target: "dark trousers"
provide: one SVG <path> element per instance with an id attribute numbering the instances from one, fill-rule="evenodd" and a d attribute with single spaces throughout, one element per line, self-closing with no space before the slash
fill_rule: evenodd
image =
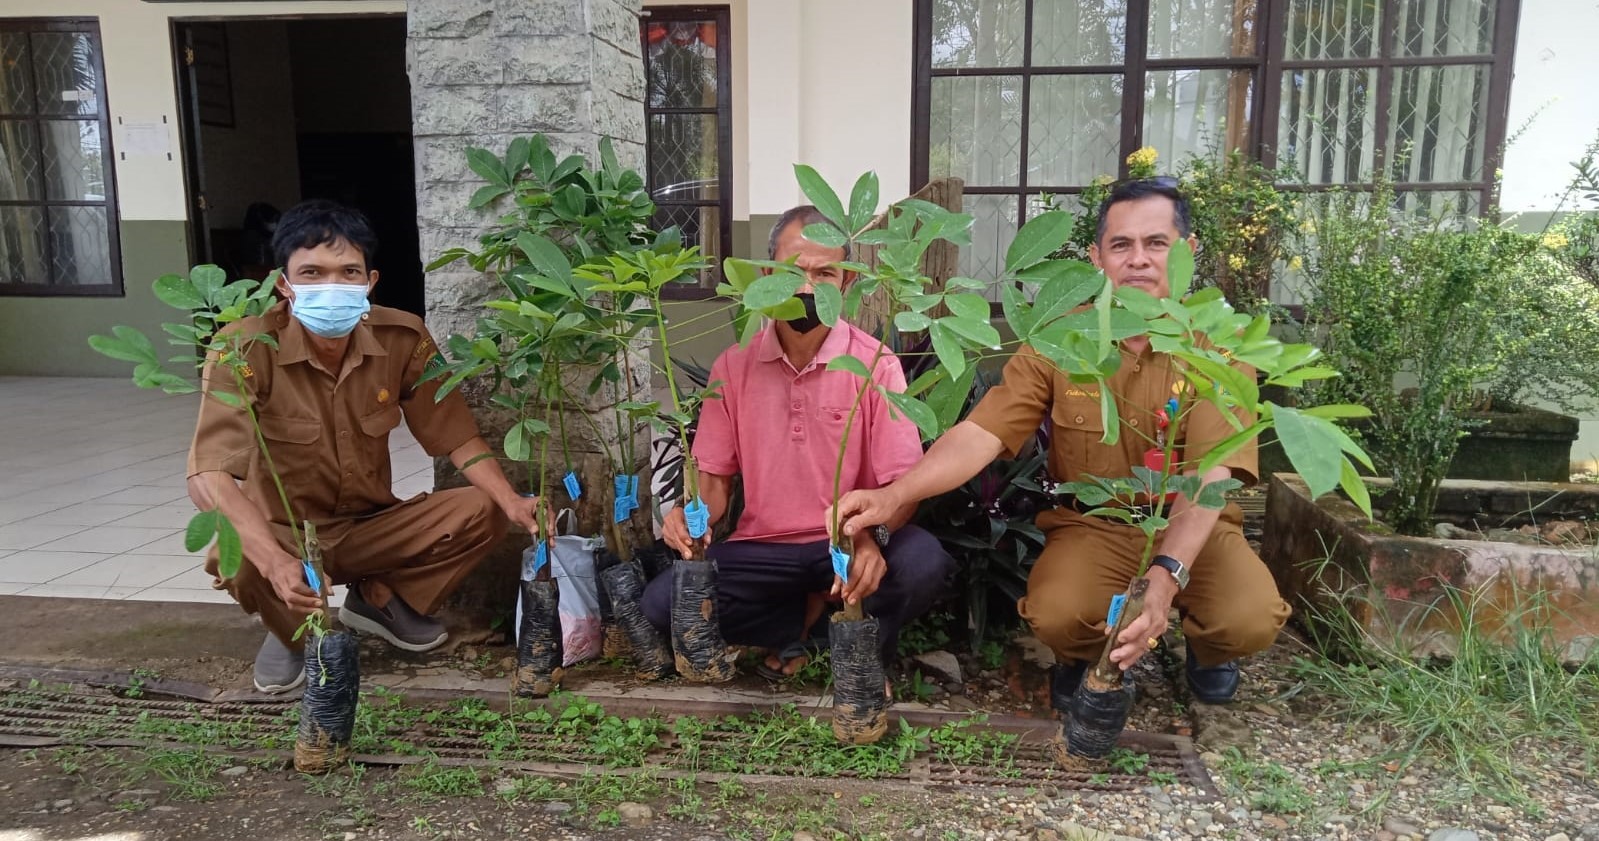
<path id="1" fill-rule="evenodd" d="M 802 544 L 784 544 L 741 541 L 712 544 L 706 555 L 718 565 L 717 605 L 723 637 L 730 644 L 779 649 L 807 637 L 809 629 L 803 627 L 806 595 L 830 590 L 834 579 L 826 540 Z M 876 592 L 863 602 L 867 615 L 878 619 L 885 664 L 896 654 L 898 633 L 903 625 L 926 612 L 944 591 L 955 562 L 930 533 L 913 525 L 895 531 L 884 554 L 887 570 Z M 665 633 L 670 631 L 670 612 L 673 590 L 670 568 L 648 583 L 641 605 L 648 619 Z"/>

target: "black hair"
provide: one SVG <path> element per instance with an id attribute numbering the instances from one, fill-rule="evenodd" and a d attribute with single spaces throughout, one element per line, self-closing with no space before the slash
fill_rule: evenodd
<path id="1" fill-rule="evenodd" d="M 787 227 L 798 223 L 802 228 L 812 224 L 826 224 L 837 229 L 837 225 L 827 218 L 819 209 L 812 205 L 801 205 L 789 209 L 781 215 L 770 232 L 768 246 L 768 259 L 775 260 L 779 240 Z M 849 261 L 851 254 L 850 243 L 846 240 L 843 249 L 843 261 Z"/>
<path id="2" fill-rule="evenodd" d="M 296 251 L 344 241 L 358 249 L 362 254 L 368 270 L 372 268 L 378 245 L 377 237 L 367 217 L 358 210 L 324 199 L 313 199 L 297 204 L 281 216 L 272 237 L 272 248 L 276 265 L 286 269 L 289 256 Z"/>
<path id="3" fill-rule="evenodd" d="M 1170 176 L 1159 176 L 1122 181 L 1114 185 L 1110 193 L 1100 204 L 1098 210 L 1098 226 L 1094 242 L 1099 243 L 1104 236 L 1108 211 L 1114 204 L 1159 196 L 1171 200 L 1174 207 L 1174 224 L 1180 238 L 1187 238 L 1192 233 L 1192 219 L 1190 205 L 1179 189 L 1177 179 Z"/>

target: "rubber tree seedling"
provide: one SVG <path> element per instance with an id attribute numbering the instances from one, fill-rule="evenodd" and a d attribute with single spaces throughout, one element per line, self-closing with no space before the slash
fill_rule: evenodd
<path id="1" fill-rule="evenodd" d="M 661 295 L 670 284 L 691 281 L 708 265 L 696 248 L 682 248 L 669 244 L 657 249 L 614 255 L 576 269 L 574 274 L 593 283 L 593 291 L 611 296 L 614 312 L 634 325 L 646 326 L 654 332 L 662 354 L 662 368 L 672 405 L 666 411 L 652 402 L 639 402 L 628 407 L 635 416 L 645 417 L 660 430 L 675 437 L 684 454 L 684 491 L 682 500 L 692 535 L 696 538 L 691 556 L 674 562 L 671 619 L 672 650 L 676 669 L 687 680 L 706 683 L 726 682 L 736 675 L 733 659 L 722 637 L 716 601 L 716 567 L 705 558 L 701 537 L 706 533 L 708 514 L 700 492 L 699 470 L 689 446 L 687 430 L 693 419 L 695 407 L 720 385 L 712 382 L 704 391 L 692 392 L 680 385 L 673 363 Z"/>
<path id="2" fill-rule="evenodd" d="M 1019 294 L 1007 295 L 1007 305 L 1037 351 L 1061 370 L 1097 381 L 1105 432 L 1101 443 L 1112 446 L 1124 430 L 1149 444 L 1142 464 L 1133 466 L 1130 477 L 1084 475 L 1055 489 L 1092 508 L 1088 515 L 1110 518 L 1136 527 L 1144 535 L 1137 575 L 1107 609 L 1107 642 L 1077 690 L 1055 748 L 1064 763 L 1072 757 L 1100 758 L 1108 754 L 1125 725 L 1131 704 L 1131 684 L 1110 657 L 1123 630 L 1143 613 L 1148 580 L 1143 577 L 1179 499 L 1197 508 L 1222 509 L 1226 493 L 1242 485 L 1232 477 L 1205 482 L 1203 477 L 1269 428 L 1275 428 L 1291 461 L 1304 473 L 1317 495 L 1339 487 L 1369 516 L 1370 499 L 1354 464 L 1371 465 L 1367 456 L 1333 421 L 1366 416 L 1364 408 L 1350 405 L 1325 406 L 1302 411 L 1261 401 L 1255 371 L 1264 376 L 1264 384 L 1292 387 L 1338 374 L 1320 363 L 1318 351 L 1310 345 L 1284 343 L 1270 335 L 1269 316 L 1236 313 L 1215 287 L 1189 294 L 1194 260 L 1186 242 L 1178 241 L 1171 250 L 1168 267 L 1171 297 L 1157 299 L 1136 288 L 1114 289 L 1102 278 L 1093 305 L 1079 314 L 1098 320 L 1102 329 L 1093 341 L 1056 327 L 1027 330 L 1039 304 L 1026 305 Z M 1145 407 L 1122 408 L 1104 380 L 1106 343 L 1136 336 L 1147 336 L 1152 350 L 1168 355 L 1177 379 L 1172 397 L 1142 427 L 1120 421 L 1130 411 L 1143 414 Z M 1232 424 L 1234 433 L 1218 442 L 1186 442 L 1182 433 L 1193 412 L 1212 409 Z M 1187 451 L 1191 444 L 1211 445 L 1202 454 Z M 1066 298 L 1076 307 L 1077 292 Z"/>
<path id="3" fill-rule="evenodd" d="M 133 327 L 114 326 L 111 335 L 90 336 L 89 345 L 100 353 L 135 365 L 133 380 L 141 388 L 160 388 L 170 394 L 196 393 L 246 415 L 261 458 L 261 467 L 268 472 L 303 566 L 308 584 L 322 596 L 322 608 L 309 614 L 293 636 L 296 641 L 311 633 L 306 645 L 309 683 L 303 702 L 296 764 L 308 772 L 323 773 L 346 762 L 350 732 L 347 724 L 354 721 L 359 682 L 358 652 L 352 635 L 337 628 L 325 600 L 330 587 L 312 523 L 295 512 L 260 425 L 250 384 L 255 375 L 248 359 L 257 346 L 277 347 L 271 334 L 246 332 L 240 324 L 245 318 L 262 314 L 276 302 L 272 292 L 280 273 L 275 271 L 263 281 L 244 279 L 228 280 L 224 271 L 213 265 L 198 265 L 186 277 L 170 273 L 155 280 L 153 287 L 156 298 L 186 314 L 186 320 L 161 325 L 170 343 L 183 351 L 164 361 L 149 338 Z M 236 577 L 244 561 L 239 534 L 227 516 L 218 509 L 195 513 L 185 529 L 185 550 L 198 553 L 214 543 L 221 579 Z M 166 362 L 202 371 L 199 385 L 166 369 Z"/>

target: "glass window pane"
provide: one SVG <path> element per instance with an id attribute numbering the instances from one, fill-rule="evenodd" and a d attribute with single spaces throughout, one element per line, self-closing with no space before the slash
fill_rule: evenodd
<path id="1" fill-rule="evenodd" d="M 1121 110 L 1124 79 L 1121 75 L 1093 75 L 1089 76 L 1043 76 L 1032 79 L 1029 136 L 1029 161 L 1028 184 L 1043 187 L 1085 186 L 1098 176 L 1118 173 L 1120 160 Z"/>
<path id="2" fill-rule="evenodd" d="M 39 110 L 43 114 L 68 114 L 91 115 L 97 113 L 98 76 L 93 41 L 86 32 L 37 32 L 32 34 L 32 46 Z"/>
<path id="3" fill-rule="evenodd" d="M 1143 144 L 1157 148 L 1164 169 L 1170 170 L 1190 154 L 1208 155 L 1214 149 L 1220 151 L 1248 148 L 1250 133 L 1253 72 L 1218 70 L 1150 70 L 1146 78 Z"/>
<path id="4" fill-rule="evenodd" d="M 1393 163 L 1393 177 L 1400 182 L 1472 181 L 1482 179 L 1486 121 L 1482 116 L 1490 72 L 1488 65 L 1428 66 L 1395 69 L 1387 148 Z"/>
<path id="5" fill-rule="evenodd" d="M 937 68 L 978 67 L 1013 67 L 1022 65 L 1026 0 L 934 0 L 932 7 L 932 67 Z"/>
<path id="6" fill-rule="evenodd" d="M 1286 60 L 1356 58 L 1377 56 L 1380 48 L 1379 9 L 1382 3 L 1371 0 L 1356 0 L 1352 2 L 1330 2 L 1326 0 L 1288 0 L 1285 53 Z"/>
<path id="7" fill-rule="evenodd" d="M 49 282 L 45 254 L 45 236 L 42 209 L 37 207 L 13 207 L 0 207 L 0 284 L 44 284 Z"/>
<path id="8" fill-rule="evenodd" d="M 715 197 L 718 181 L 717 116 L 709 114 L 654 114 L 649 117 L 647 160 L 649 185 L 652 195 L 667 195 L 681 199 Z"/>
<path id="9" fill-rule="evenodd" d="M 720 207 L 716 205 L 667 205 L 658 207 L 652 223 L 652 229 L 659 231 L 675 225 L 680 229 L 684 246 L 699 246 L 702 254 L 710 260 L 712 265 L 699 273 L 699 285 L 703 286 L 708 282 L 712 287 L 719 276 L 722 255 Z"/>
<path id="10" fill-rule="evenodd" d="M 932 80 L 930 108 L 929 146 L 929 173 L 932 178 L 953 176 L 963 178 L 968 186 L 1014 186 L 1020 181 L 1021 76 L 982 76 L 977 77 L 939 77 Z"/>
<path id="11" fill-rule="evenodd" d="M 1446 219 L 1462 217 L 1477 218 L 1481 213 L 1481 193 L 1474 191 L 1402 191 L 1395 194 L 1394 208 L 1402 213 L 1424 215 L 1428 218 L 1442 218 Z"/>
<path id="12" fill-rule="evenodd" d="M 715 107 L 717 95 L 716 29 L 714 20 L 700 21 L 664 21 L 647 23 L 645 31 L 648 44 L 647 67 L 647 101 L 650 107 Z"/>
<path id="13" fill-rule="evenodd" d="M 13 114 L 30 114 L 34 113 L 32 82 L 30 66 L 28 37 L 26 33 L 13 31 L 0 31 L 0 113 Z"/>
<path id="14" fill-rule="evenodd" d="M 38 200 L 40 191 L 39 185 L 41 166 L 35 128 L 31 122 L 0 120 L 0 200 Z"/>
<path id="15" fill-rule="evenodd" d="M 1243 57 L 1256 55 L 1256 28 L 1257 0 L 1151 0 L 1148 36 L 1148 54 L 1149 58 Z"/>
<path id="16" fill-rule="evenodd" d="M 1032 66 L 1060 66 L 1123 63 L 1126 43 L 1127 10 L 1125 0 L 1035 0 L 1034 10 Z"/>
<path id="17" fill-rule="evenodd" d="M 1327 70 L 1290 70 L 1283 73 L 1278 142 L 1279 161 L 1292 164 L 1308 183 L 1332 184 L 1368 181 L 1374 162 L 1375 138 L 1375 115 L 1373 106 L 1377 76 L 1376 68 Z"/>
<path id="18" fill-rule="evenodd" d="M 958 275 L 985 280 L 994 280 L 1000 276 L 1006 251 L 1014 238 L 1017 230 L 1018 197 L 1014 195 L 977 195 L 965 194 L 963 198 L 963 211 L 974 216 L 971 245 L 960 250 Z M 991 300 L 999 300 L 998 288 L 991 288 L 986 296 Z"/>
<path id="19" fill-rule="evenodd" d="M 110 268 L 108 227 L 105 207 L 50 207 L 49 212 L 49 233 L 52 247 L 53 283 L 60 285 L 109 285 L 113 282 Z"/>
<path id="20" fill-rule="evenodd" d="M 1487 54 L 1492 53 L 1492 40 L 1496 3 L 1492 0 L 1401 0 L 1397 23 L 1399 52 L 1403 56 L 1427 56 Z"/>
<path id="21" fill-rule="evenodd" d="M 54 200 L 89 201 L 102 201 L 106 196 L 99 121 L 47 120 L 41 122 L 45 151 L 45 177 L 47 198 Z"/>

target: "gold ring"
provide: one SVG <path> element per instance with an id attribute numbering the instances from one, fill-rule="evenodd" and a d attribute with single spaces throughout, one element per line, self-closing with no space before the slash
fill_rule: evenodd
<path id="1" fill-rule="evenodd" d="M 1148 648 L 1153 651 L 1157 646 L 1159 641 L 1157 637 L 1150 637 L 1147 642 Z"/>

